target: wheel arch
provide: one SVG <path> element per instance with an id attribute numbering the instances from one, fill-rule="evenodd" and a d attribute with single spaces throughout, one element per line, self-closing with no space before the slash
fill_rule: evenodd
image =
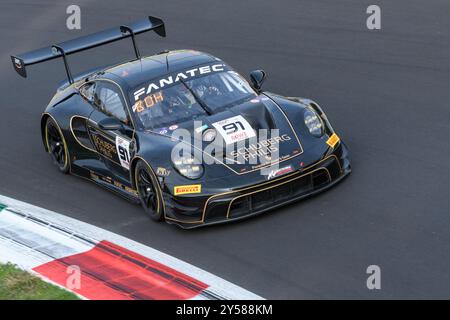
<path id="1" fill-rule="evenodd" d="M 62 172 L 67 173 L 71 171 L 71 158 L 68 144 L 67 143 L 66 138 L 63 131 L 60 126 L 60 124 L 56 120 L 54 116 L 47 112 L 44 112 L 41 117 L 41 136 L 44 146 L 45 152 L 49 153 L 47 140 L 46 133 L 46 126 L 49 118 L 53 120 L 51 121 L 55 124 L 63 142 L 63 144 L 66 156 L 66 160 L 65 168 L 68 168 Z"/>
<path id="2" fill-rule="evenodd" d="M 133 188 L 133 189 L 137 190 L 137 188 L 135 178 L 135 170 L 137 163 L 142 159 L 138 156 L 136 156 L 131 160 L 130 165 L 130 181 Z"/>
<path id="3" fill-rule="evenodd" d="M 162 212 L 164 219 L 166 211 L 164 197 L 163 195 L 164 193 L 159 182 L 158 177 L 155 172 L 153 168 L 148 161 L 141 156 L 139 155 L 135 155 L 131 161 L 130 164 L 130 178 L 132 187 L 136 190 L 137 190 L 137 188 L 135 176 L 135 169 L 138 162 L 141 161 L 145 163 L 150 169 L 150 170 L 156 181 L 157 195 L 162 204 Z"/>
<path id="4" fill-rule="evenodd" d="M 135 169 L 138 162 L 141 161 L 145 163 L 150 169 L 156 180 L 158 180 L 155 171 L 150 163 L 144 158 L 140 155 L 135 155 L 131 161 L 130 164 L 130 178 L 133 188 L 136 188 L 137 187 L 135 182 Z M 158 188 L 161 189 L 160 185 L 158 183 Z"/>
<path id="5" fill-rule="evenodd" d="M 45 126 L 48 118 L 50 118 L 50 115 L 47 113 L 43 113 L 41 117 L 40 127 L 41 129 L 41 136 L 42 142 L 44 146 L 45 151 L 48 152 L 49 150 L 48 151 L 45 135 Z"/>

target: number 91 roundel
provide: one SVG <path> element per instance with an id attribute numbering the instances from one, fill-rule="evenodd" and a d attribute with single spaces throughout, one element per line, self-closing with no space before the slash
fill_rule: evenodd
<path id="1" fill-rule="evenodd" d="M 121 166 L 128 170 L 129 170 L 130 161 L 130 157 L 129 148 L 130 142 L 118 136 L 116 136 L 116 146 Z"/>
<path id="2" fill-rule="evenodd" d="M 246 119 L 243 116 L 240 115 L 223 120 L 216 122 L 212 124 L 221 135 L 224 139 L 226 144 L 232 144 L 239 141 L 248 139 L 256 136 L 256 133 Z"/>

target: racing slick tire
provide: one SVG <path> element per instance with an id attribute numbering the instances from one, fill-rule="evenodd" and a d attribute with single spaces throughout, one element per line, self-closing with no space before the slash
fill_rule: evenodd
<path id="1" fill-rule="evenodd" d="M 163 221 L 164 219 L 163 200 L 162 200 L 156 176 L 153 171 L 146 162 L 141 160 L 136 164 L 134 173 L 136 189 L 142 206 L 144 210 L 153 220 L 158 221 Z"/>
<path id="2" fill-rule="evenodd" d="M 50 117 L 48 117 L 45 126 L 44 130 L 45 144 L 47 151 L 51 156 L 54 163 L 57 167 L 62 173 L 68 173 L 70 166 L 70 159 L 68 151 L 67 144 L 65 140 L 61 130 L 57 123 Z"/>

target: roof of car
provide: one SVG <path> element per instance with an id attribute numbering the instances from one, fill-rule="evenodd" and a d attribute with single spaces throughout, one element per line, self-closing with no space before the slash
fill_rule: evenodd
<path id="1" fill-rule="evenodd" d="M 120 78 L 121 82 L 131 88 L 133 88 L 152 79 L 158 78 L 170 73 L 179 71 L 194 66 L 221 60 L 209 54 L 193 50 L 177 50 L 175 51 L 169 51 L 120 64 L 103 70 L 104 76 L 113 75 L 114 78 Z"/>

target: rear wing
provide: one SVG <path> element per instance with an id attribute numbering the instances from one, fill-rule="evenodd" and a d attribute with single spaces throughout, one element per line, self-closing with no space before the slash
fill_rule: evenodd
<path id="1" fill-rule="evenodd" d="M 73 78 L 67 62 L 66 56 L 75 53 L 93 48 L 116 41 L 130 37 L 132 38 L 133 45 L 135 53 L 137 59 L 140 59 L 140 54 L 135 42 L 135 35 L 152 30 L 162 37 L 166 37 L 164 22 L 158 18 L 149 16 L 148 18 L 136 21 L 128 25 L 124 25 L 70 40 L 64 42 L 11 57 L 14 68 L 18 74 L 25 78 L 27 77 L 26 66 L 35 64 L 62 57 L 64 62 L 69 83 L 73 83 Z"/>

